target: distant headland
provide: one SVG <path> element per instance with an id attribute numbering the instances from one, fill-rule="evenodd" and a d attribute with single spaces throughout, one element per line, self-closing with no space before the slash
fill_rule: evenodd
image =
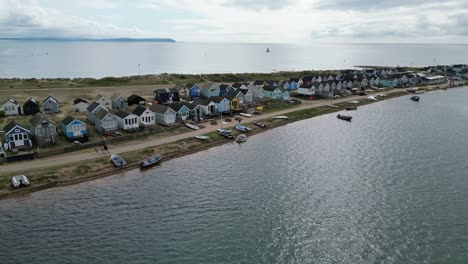
<path id="1" fill-rule="evenodd" d="M 176 42 L 176 40 L 169 38 L 75 38 L 69 37 L 71 38 L 65 37 L 67 38 L 61 37 L 49 37 L 27 38 L 8 38 L 0 37 L 0 40 L 4 40 L 25 41 L 58 41 L 63 42 L 68 41 L 73 42 L 80 41 L 84 41 L 107 42 Z"/>

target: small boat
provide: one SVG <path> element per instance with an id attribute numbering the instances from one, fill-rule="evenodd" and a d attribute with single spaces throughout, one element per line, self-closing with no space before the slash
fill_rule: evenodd
<path id="1" fill-rule="evenodd" d="M 252 130 L 252 128 L 245 126 L 239 125 L 238 124 L 235 128 L 240 131 L 244 132 L 248 132 Z"/>
<path id="2" fill-rule="evenodd" d="M 417 94 L 424 94 L 425 92 L 425 90 L 418 90 L 414 93 Z"/>
<path id="3" fill-rule="evenodd" d="M 418 97 L 420 96 L 413 96 L 410 98 L 413 102 L 414 101 L 418 102 L 420 98 Z"/>
<path id="4" fill-rule="evenodd" d="M 140 168 L 143 169 L 149 168 L 154 166 L 162 159 L 162 155 L 154 155 L 156 156 L 152 156 L 145 159 L 140 162 Z"/>
<path id="5" fill-rule="evenodd" d="M 353 116 L 349 116 L 343 115 L 338 114 L 337 117 L 339 119 L 347 121 L 351 121 L 352 117 Z"/>
<path id="6" fill-rule="evenodd" d="M 377 101 L 378 99 L 373 96 L 369 96 L 367 99 L 367 100 L 372 101 Z"/>
<path id="7" fill-rule="evenodd" d="M 351 107 L 346 107 L 347 112 L 348 111 L 357 110 L 357 107 L 355 106 L 349 106 Z"/>
<path id="8" fill-rule="evenodd" d="M 217 129 L 218 132 L 222 134 L 228 134 L 232 133 L 232 130 L 228 129 L 218 128 L 220 129 Z"/>
<path id="9" fill-rule="evenodd" d="M 235 137 L 230 133 L 221 133 L 221 135 L 227 139 L 232 139 Z"/>
<path id="10" fill-rule="evenodd" d="M 286 116 L 276 116 L 272 118 L 275 119 L 283 119 L 287 120 L 289 118 Z"/>
<path id="11" fill-rule="evenodd" d="M 13 176 L 11 180 L 11 186 L 14 188 L 18 188 L 24 186 L 26 186 L 25 187 L 30 185 L 30 183 L 28 179 L 25 175 L 15 175 L 17 176 Z"/>
<path id="12" fill-rule="evenodd" d="M 113 162 L 116 167 L 120 167 L 120 168 L 126 165 L 127 164 L 125 160 L 121 157 L 119 155 L 113 154 L 112 154 L 110 160 L 111 158 L 111 162 Z"/>
<path id="13" fill-rule="evenodd" d="M 414 93 L 418 90 L 415 88 L 410 88 L 406 90 L 406 91 L 410 93 Z"/>
<path id="14" fill-rule="evenodd" d="M 184 124 L 189 128 L 196 130 L 199 130 L 200 128 L 198 126 L 188 123 Z"/>
<path id="15" fill-rule="evenodd" d="M 240 113 L 241 116 L 248 117 L 252 117 L 252 115 L 247 113 Z"/>
<path id="16" fill-rule="evenodd" d="M 203 140 L 207 140 L 210 138 L 208 136 L 202 135 L 198 135 L 194 137 L 197 139 Z"/>
<path id="17" fill-rule="evenodd" d="M 247 136 L 245 134 L 241 134 L 236 138 L 236 142 L 238 143 L 242 143 L 246 142 L 246 140 Z"/>
<path id="18" fill-rule="evenodd" d="M 267 123 L 266 123 L 259 121 L 253 121 L 253 124 L 258 126 L 262 128 L 266 128 L 267 127 Z"/>

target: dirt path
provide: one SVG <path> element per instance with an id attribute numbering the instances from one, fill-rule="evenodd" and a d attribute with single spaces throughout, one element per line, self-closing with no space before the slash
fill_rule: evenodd
<path id="1" fill-rule="evenodd" d="M 102 154 L 98 154 L 93 148 L 86 150 L 39 159 L 29 161 L 9 163 L 0 167 L 0 175 L 7 174 L 26 169 L 31 170 L 45 168 L 52 165 L 55 166 L 63 165 L 74 162 L 90 160 L 103 157 Z M 128 144 L 116 146 L 110 146 L 111 153 L 116 154 L 147 148 L 169 143 L 214 131 L 220 126 L 206 124 L 206 128 L 178 135 L 176 135 L 159 139 L 152 139 L 150 138 L 144 142 L 135 144 L 129 141 Z M 285 115 L 291 112 L 306 109 L 314 108 L 329 105 L 331 101 L 325 100 L 319 101 L 303 101 L 302 104 L 296 106 L 288 109 L 261 115 L 255 116 L 251 118 L 244 118 L 245 122 L 250 122 L 261 119 L 269 118 L 280 115 Z M 352 100 L 362 100 L 366 97 L 358 96 L 349 96 L 351 97 L 342 98 L 334 100 L 335 103 L 345 102 Z M 233 120 L 233 121 L 222 127 L 234 127 L 238 122 Z M 394 89 L 389 92 L 378 92 L 381 93 L 393 93 L 402 91 L 402 89 Z"/>

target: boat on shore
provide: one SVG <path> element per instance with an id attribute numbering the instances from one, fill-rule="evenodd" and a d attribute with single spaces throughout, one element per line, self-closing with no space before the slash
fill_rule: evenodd
<path id="1" fill-rule="evenodd" d="M 352 116 L 350 116 L 338 114 L 337 117 L 339 119 L 347 121 L 351 121 L 352 120 Z"/>
<path id="2" fill-rule="evenodd" d="M 266 128 L 267 127 L 267 123 L 259 121 L 255 120 L 257 121 L 253 121 L 253 124 L 258 126 L 262 128 Z"/>
<path id="3" fill-rule="evenodd" d="M 15 175 L 17 176 L 13 176 L 11 180 L 11 187 L 16 189 L 17 188 L 22 187 L 26 187 L 30 185 L 29 179 L 24 175 Z"/>
<path id="4" fill-rule="evenodd" d="M 184 124 L 189 128 L 196 130 L 199 130 L 201 128 L 193 124 L 188 123 Z"/>
<path id="5" fill-rule="evenodd" d="M 229 129 L 218 128 L 217 131 L 222 134 L 229 134 L 233 132 L 231 131 L 233 130 Z"/>
<path id="6" fill-rule="evenodd" d="M 347 112 L 348 111 L 357 110 L 357 107 L 355 106 L 348 106 L 350 107 L 346 107 Z"/>
<path id="7" fill-rule="evenodd" d="M 246 142 L 246 140 L 247 136 L 245 134 L 241 134 L 236 138 L 236 142 L 238 143 L 242 143 Z"/>
<path id="8" fill-rule="evenodd" d="M 140 168 L 142 169 L 146 169 L 154 166 L 158 164 L 162 158 L 162 155 L 158 155 L 152 156 L 145 159 L 140 162 Z"/>
<path id="9" fill-rule="evenodd" d="M 419 96 L 413 96 L 410 98 L 412 101 L 419 102 L 420 99 Z"/>
<path id="10" fill-rule="evenodd" d="M 227 139 L 232 139 L 235 137 L 230 133 L 221 133 L 222 136 Z"/>
<path id="11" fill-rule="evenodd" d="M 121 168 L 127 164 L 127 163 L 123 158 L 116 154 L 112 154 L 110 159 L 111 161 L 112 162 L 113 162 L 115 166 Z"/>
<path id="12" fill-rule="evenodd" d="M 248 132 L 252 130 L 252 128 L 245 126 L 239 125 L 238 124 L 235 128 L 240 131 L 244 132 Z"/>
<path id="13" fill-rule="evenodd" d="M 239 115 L 246 117 L 252 117 L 252 115 L 247 113 L 240 113 Z"/>
<path id="14" fill-rule="evenodd" d="M 197 139 L 202 140 L 207 140 L 210 138 L 208 136 L 202 135 L 193 136 Z"/>
<path id="15" fill-rule="evenodd" d="M 286 120 L 289 118 L 286 116 L 276 116 L 272 118 L 275 119 L 282 119 Z"/>

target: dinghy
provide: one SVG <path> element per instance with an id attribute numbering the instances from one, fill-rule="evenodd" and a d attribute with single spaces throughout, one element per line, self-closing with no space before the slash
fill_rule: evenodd
<path id="1" fill-rule="evenodd" d="M 351 121 L 352 117 L 353 116 L 349 116 L 343 115 L 338 114 L 337 117 L 339 119 L 347 121 Z"/>
<path id="2" fill-rule="evenodd" d="M 119 155 L 113 154 L 112 154 L 110 160 L 111 158 L 111 162 L 113 162 L 116 167 L 120 167 L 120 168 L 126 165 L 127 164 L 125 160 L 121 157 Z"/>
<path id="3" fill-rule="evenodd" d="M 200 128 L 198 126 L 188 123 L 185 124 L 185 125 L 190 128 L 195 130 L 199 130 Z"/>
<path id="4" fill-rule="evenodd" d="M 275 119 L 283 119 L 287 120 L 289 118 L 286 116 L 276 116 L 272 118 Z"/>
<path id="5" fill-rule="evenodd" d="M 247 136 L 245 134 L 241 134 L 236 138 L 236 142 L 238 143 L 242 143 L 246 142 L 246 140 Z"/>
<path id="6" fill-rule="evenodd" d="M 15 175 L 17 176 L 13 176 L 11 180 L 11 186 L 14 188 L 18 188 L 23 186 L 25 187 L 30 185 L 30 183 L 28 179 L 25 175 Z"/>
<path id="7" fill-rule="evenodd" d="M 162 155 L 154 155 L 156 156 L 152 156 L 145 159 L 140 162 L 140 168 L 142 169 L 146 169 L 154 166 L 159 163 L 159 162 L 162 158 Z"/>
<path id="8" fill-rule="evenodd" d="M 239 115 L 246 117 L 252 117 L 252 115 L 247 113 L 240 113 Z"/>
<path id="9" fill-rule="evenodd" d="M 244 132 L 248 132 L 252 130 L 252 128 L 245 126 L 239 125 L 238 124 L 235 128 L 240 131 Z"/>
<path id="10" fill-rule="evenodd" d="M 202 135 L 198 135 L 194 137 L 197 139 L 203 140 L 207 140 L 210 138 L 208 136 Z"/>

